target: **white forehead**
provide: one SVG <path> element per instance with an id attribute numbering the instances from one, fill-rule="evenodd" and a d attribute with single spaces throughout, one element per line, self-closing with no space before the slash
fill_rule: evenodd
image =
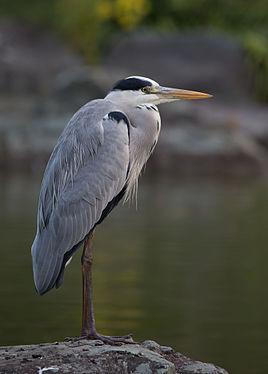
<path id="1" fill-rule="evenodd" d="M 125 79 L 133 78 L 137 79 L 144 80 L 151 82 L 153 86 L 160 86 L 158 85 L 160 84 L 155 81 L 147 77 L 141 76 L 130 76 Z"/>

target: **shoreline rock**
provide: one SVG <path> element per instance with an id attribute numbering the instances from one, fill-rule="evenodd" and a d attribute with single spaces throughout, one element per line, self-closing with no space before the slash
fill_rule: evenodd
<path id="1" fill-rule="evenodd" d="M 49 373 L 64 373 L 69 374 L 74 373 L 87 374 L 129 374 L 127 373 L 137 374 L 228 374 L 226 370 L 212 364 L 193 360 L 175 351 L 170 347 L 162 346 L 153 341 L 148 340 L 140 344 L 135 343 L 131 344 L 124 344 L 120 346 L 114 346 L 106 345 L 100 341 L 96 340 L 86 340 L 74 341 L 70 341 L 40 344 L 34 345 L 6 346 L 0 347 L 0 374 L 40 374 L 44 372 Z"/>

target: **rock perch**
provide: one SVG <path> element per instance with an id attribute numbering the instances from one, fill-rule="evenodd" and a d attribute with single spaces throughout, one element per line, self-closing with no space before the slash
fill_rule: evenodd
<path id="1" fill-rule="evenodd" d="M 171 347 L 161 346 L 153 341 L 148 340 L 140 344 L 126 344 L 119 346 L 114 346 L 106 345 L 100 341 L 96 340 L 82 340 L 78 341 L 72 341 L 49 343 L 44 344 L 0 347 L 0 374 L 51 374 L 55 373 L 60 374 L 129 374 L 228 374 L 227 371 L 212 364 L 195 361 L 175 351 Z"/>

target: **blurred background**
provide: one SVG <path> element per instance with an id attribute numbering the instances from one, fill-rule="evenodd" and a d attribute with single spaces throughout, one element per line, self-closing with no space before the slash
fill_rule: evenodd
<path id="1" fill-rule="evenodd" d="M 140 182 L 138 208 L 126 205 L 115 210 L 98 229 L 95 245 L 94 292 L 97 326 L 102 333 L 117 335 L 132 332 L 136 340 L 154 339 L 196 359 L 213 362 L 236 374 L 263 374 L 268 372 L 268 329 L 267 270 L 268 250 L 268 4 L 265 0 L 129 0 L 1 0 L 0 7 L 0 219 L 1 240 L 0 261 L 0 345 L 26 344 L 59 340 L 80 334 L 81 287 L 80 254 L 76 255 L 66 273 L 63 286 L 42 297 L 36 296 L 32 278 L 30 249 L 35 233 L 38 196 L 43 172 L 50 153 L 59 135 L 74 111 L 91 99 L 103 97 L 117 80 L 129 75 L 145 75 L 164 85 L 207 92 L 215 96 L 211 100 L 184 102 L 160 106 L 163 124 L 159 143 Z"/>

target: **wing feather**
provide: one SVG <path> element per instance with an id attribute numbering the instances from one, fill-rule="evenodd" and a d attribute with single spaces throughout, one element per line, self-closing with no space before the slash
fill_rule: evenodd
<path id="1" fill-rule="evenodd" d="M 126 183 L 129 164 L 129 138 L 128 123 L 122 119 L 119 121 L 112 117 L 106 116 L 97 122 L 85 124 L 84 117 L 82 121 L 76 116 L 67 126 L 56 146 L 47 165 L 41 189 L 39 204 L 38 227 L 36 237 L 32 247 L 32 254 L 35 284 L 37 291 L 41 294 L 45 293 L 56 284 L 61 284 L 63 277 L 64 266 L 69 252 L 71 257 L 72 253 L 96 225 L 102 216 L 103 212 L 108 205 L 123 189 Z"/>

